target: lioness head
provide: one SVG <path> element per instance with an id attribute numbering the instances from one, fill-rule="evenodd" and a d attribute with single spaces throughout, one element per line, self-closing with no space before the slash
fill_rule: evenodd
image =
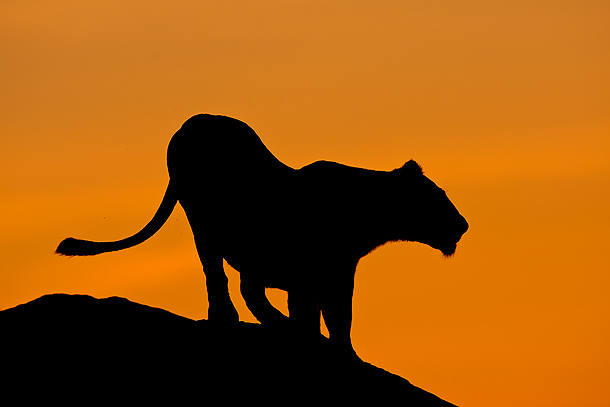
<path id="1" fill-rule="evenodd" d="M 400 227 L 400 240 L 414 241 L 426 244 L 441 251 L 446 257 L 454 254 L 457 243 L 468 228 L 468 223 L 448 198 L 444 190 L 440 188 L 432 181 L 424 175 L 420 166 L 415 161 L 410 160 L 401 167 L 393 171 L 400 185 L 401 215 L 398 226 Z"/>

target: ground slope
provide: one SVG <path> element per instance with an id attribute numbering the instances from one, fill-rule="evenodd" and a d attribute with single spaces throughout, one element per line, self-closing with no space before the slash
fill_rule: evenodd
<path id="1" fill-rule="evenodd" d="M 210 405 L 258 402 L 287 405 L 303 404 L 336 405 L 357 402 L 414 406 L 453 406 L 433 395 L 412 385 L 405 379 L 363 362 L 354 363 L 339 359 L 331 353 L 326 339 L 303 341 L 288 330 L 271 329 L 259 324 L 243 323 L 227 326 L 216 325 L 205 320 L 196 321 L 117 297 L 98 299 L 83 295 L 52 294 L 0 312 L 0 364 L 2 373 L 0 388 L 4 399 L 15 397 L 23 402 L 58 401 L 86 404 L 103 401 L 121 405 L 148 402 Z"/>

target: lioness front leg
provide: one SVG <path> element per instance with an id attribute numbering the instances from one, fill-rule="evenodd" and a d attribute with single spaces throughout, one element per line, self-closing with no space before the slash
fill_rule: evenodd
<path id="1" fill-rule="evenodd" d="M 352 346 L 351 339 L 352 311 L 352 302 L 354 282 L 353 274 L 350 276 L 343 276 L 325 288 L 320 300 L 320 305 L 323 317 L 329 333 L 329 340 L 338 353 L 346 357 L 359 359 Z"/>
<path id="2" fill-rule="evenodd" d="M 257 320 L 263 324 L 272 324 L 279 325 L 287 322 L 288 318 L 271 304 L 265 294 L 265 286 L 261 284 L 255 279 L 244 277 L 242 273 L 241 279 L 240 290 L 243 298 L 249 309 Z"/>

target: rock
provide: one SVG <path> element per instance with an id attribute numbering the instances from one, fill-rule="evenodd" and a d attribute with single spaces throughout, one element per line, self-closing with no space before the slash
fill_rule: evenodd
<path id="1" fill-rule="evenodd" d="M 0 312 L 0 340 L 2 375 L 0 386 L 4 401 L 13 396 L 21 404 L 53 401 L 78 404 L 105 402 L 116 404 L 148 403 L 195 404 L 209 405 L 262 402 L 273 405 L 315 404 L 320 405 L 344 405 L 351 403 L 399 404 L 409 406 L 454 406 L 434 395 L 412 385 L 407 380 L 364 362 L 345 359 L 335 355 L 324 337 L 303 339 L 289 329 L 270 328 L 259 324 L 247 323 L 220 325 L 205 320 L 197 321 L 117 297 L 98 299 L 84 295 L 52 294 Z"/>

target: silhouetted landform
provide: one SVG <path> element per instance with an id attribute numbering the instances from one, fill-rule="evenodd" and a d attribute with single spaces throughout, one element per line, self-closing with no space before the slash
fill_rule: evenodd
<path id="1" fill-rule="evenodd" d="M 321 336 L 317 341 L 302 340 L 293 332 L 251 323 L 220 324 L 204 320 L 196 321 L 176 315 L 164 310 L 139 304 L 117 297 L 98 299 L 84 295 L 52 294 L 0 312 L 1 378 L 2 400 L 16 400 L 18 404 L 55 401 L 87 405 L 99 402 L 119 404 L 150 402 L 183 403 L 209 405 L 262 402 L 273 405 L 345 405 L 358 401 L 383 405 L 388 403 L 412 406 L 453 406 L 434 395 L 412 385 L 407 380 L 364 362 L 336 357 L 332 352 L 327 339 Z"/>

